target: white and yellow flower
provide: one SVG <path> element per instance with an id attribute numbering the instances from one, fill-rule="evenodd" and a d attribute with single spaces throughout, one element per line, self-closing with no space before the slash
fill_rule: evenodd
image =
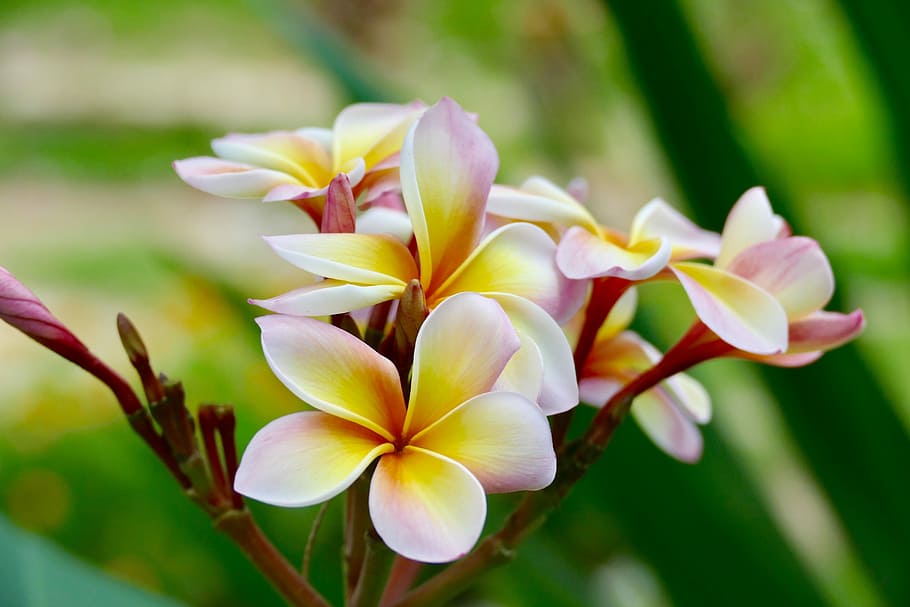
<path id="1" fill-rule="evenodd" d="M 491 390 L 521 342 L 503 309 L 490 299 L 466 292 L 447 299 L 428 316 L 417 337 L 410 394 L 406 405 L 396 367 L 358 339 L 333 326 L 310 318 L 276 315 L 259 318 L 265 355 L 276 376 L 294 393 L 317 410 L 291 414 L 270 423 L 256 434 L 244 453 L 234 484 L 239 493 L 279 506 L 305 506 L 325 501 L 347 489 L 373 462 L 377 464 L 370 483 L 369 508 L 374 528 L 390 548 L 409 558 L 429 563 L 455 560 L 470 550 L 481 533 L 486 513 L 485 493 L 541 489 L 552 482 L 557 464 L 546 419 L 536 404 L 517 393 Z"/>

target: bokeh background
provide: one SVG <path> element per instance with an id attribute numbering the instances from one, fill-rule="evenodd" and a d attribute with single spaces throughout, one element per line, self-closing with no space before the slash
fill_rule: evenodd
<path id="1" fill-rule="evenodd" d="M 269 297 L 295 286 L 295 271 L 272 255 L 258 236 L 300 231 L 307 223 L 290 205 L 218 200 L 185 187 L 170 170 L 171 160 L 208 153 L 208 140 L 223 133 L 329 125 L 342 106 L 355 101 L 454 98 L 479 117 L 501 154 L 500 183 L 516 184 L 535 173 L 563 183 L 584 176 L 596 216 L 623 230 L 639 206 L 659 195 L 715 230 L 738 195 L 753 184 L 765 184 L 777 211 L 823 244 L 838 275 L 837 310 L 864 308 L 869 325 L 863 338 L 809 368 L 780 372 L 741 362 L 713 361 L 694 372 L 713 393 L 717 419 L 706 429 L 706 456 L 696 467 L 678 463 L 657 452 L 631 423 L 623 426 L 601 462 L 509 567 L 492 572 L 454 604 L 482 606 L 608 606 L 799 605 L 840 607 L 910 605 L 910 288 L 907 278 L 910 175 L 910 8 L 897 0 L 677 0 L 467 0 L 425 3 L 414 0 L 4 0 L 0 5 L 0 262 L 32 288 L 100 356 L 131 377 L 113 325 L 117 311 L 126 312 L 143 331 L 157 368 L 184 380 L 191 402 L 230 402 L 237 406 L 241 446 L 267 421 L 299 407 L 264 364 L 247 297 Z M 129 430 L 105 388 L 6 326 L 0 329 L 0 588 L 26 588 L 3 605 L 280 605 L 281 601 L 172 483 Z M 638 329 L 666 347 L 693 316 L 677 289 L 670 285 L 645 288 Z M 284 510 L 253 505 L 265 528 L 292 560 L 299 558 L 316 509 Z M 312 567 L 318 588 L 339 601 L 340 503 L 331 503 Z M 142 591 L 93 579 L 52 545 Z M 491 524 L 502 518 L 514 496 L 491 499 Z"/>

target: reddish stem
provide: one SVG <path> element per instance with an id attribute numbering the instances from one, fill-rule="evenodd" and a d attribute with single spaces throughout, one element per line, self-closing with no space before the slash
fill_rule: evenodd
<path id="1" fill-rule="evenodd" d="M 584 321 L 574 353 L 574 359 L 576 378 L 580 379 L 586 362 L 594 345 L 598 332 L 618 300 L 633 284 L 630 280 L 614 277 L 599 277 L 592 280 L 592 290 L 588 305 L 585 311 Z M 559 449 L 564 443 L 574 412 L 574 408 L 553 418 L 552 431 L 554 448 Z"/>
<path id="2" fill-rule="evenodd" d="M 392 566 L 386 586 L 379 604 L 382 607 L 389 607 L 406 594 L 412 586 L 424 564 L 399 555 L 395 559 Z"/>
<path id="3" fill-rule="evenodd" d="M 212 479 L 217 499 L 225 498 L 231 494 L 219 454 L 216 438 L 217 415 L 215 411 L 216 405 L 200 405 L 198 413 L 198 420 L 207 462 Z"/>
<path id="4" fill-rule="evenodd" d="M 217 422 L 217 428 L 220 438 L 232 503 L 235 509 L 243 509 L 244 505 L 243 497 L 234 490 L 234 483 L 238 466 L 238 459 L 235 438 L 236 422 L 233 409 L 229 406 L 218 406 L 216 410 Z"/>

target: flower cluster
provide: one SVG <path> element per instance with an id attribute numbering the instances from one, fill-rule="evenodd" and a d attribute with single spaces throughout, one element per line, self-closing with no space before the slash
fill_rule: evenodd
<path id="1" fill-rule="evenodd" d="M 486 514 L 485 493 L 540 490 L 553 482 L 570 413 L 579 400 L 609 409 L 619 396 L 636 399 L 631 414 L 659 447 L 682 461 L 696 461 L 703 445 L 697 427 L 711 418 L 711 401 L 701 384 L 681 372 L 704 360 L 729 355 L 785 366 L 805 365 L 863 330 L 862 312 L 843 314 L 822 311 L 834 291 L 830 264 L 815 241 L 794 235 L 772 209 L 762 188 L 752 188 L 734 205 L 721 234 L 703 230 L 658 198 L 641 208 L 627 233 L 601 225 L 576 197 L 543 178 L 534 176 L 518 188 L 494 184 L 499 162 L 496 148 L 471 116 L 450 99 L 432 105 L 357 104 L 342 111 L 331 130 L 312 128 L 258 135 L 230 135 L 212 142 L 217 158 L 194 158 L 174 163 L 179 176 L 190 185 L 219 196 L 291 201 L 313 217 L 317 233 L 270 236 L 265 240 L 280 257 L 309 274 L 300 289 L 252 303 L 275 313 L 259 319 L 265 356 L 276 376 L 311 409 L 270 422 L 251 440 L 234 481 L 238 492 L 277 506 L 304 506 L 322 502 L 369 477 L 369 511 L 376 533 L 396 552 L 420 562 L 449 562 L 467 553 L 479 538 Z M 676 280 L 690 300 L 697 319 L 684 337 L 664 354 L 630 330 L 640 283 Z"/>

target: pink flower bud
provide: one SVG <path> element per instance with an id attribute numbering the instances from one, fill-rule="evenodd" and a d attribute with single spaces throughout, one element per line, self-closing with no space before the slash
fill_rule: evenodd
<path id="1" fill-rule="evenodd" d="M 356 207 L 350 180 L 346 174 L 342 173 L 334 178 L 328 187 L 325 207 L 323 212 L 320 231 L 324 233 L 351 233 L 355 232 Z"/>
<path id="2" fill-rule="evenodd" d="M 84 344 L 57 319 L 35 295 L 4 268 L 0 266 L 0 318 L 51 350 L 78 364 L 87 356 L 92 356 Z"/>
<path id="3" fill-rule="evenodd" d="M 49 311 L 43 303 L 8 271 L 0 265 L 0 318 L 47 348 L 82 368 L 103 382 L 111 389 L 125 413 L 130 414 L 141 409 L 141 404 L 126 381 L 89 351 L 87 347 Z"/>

